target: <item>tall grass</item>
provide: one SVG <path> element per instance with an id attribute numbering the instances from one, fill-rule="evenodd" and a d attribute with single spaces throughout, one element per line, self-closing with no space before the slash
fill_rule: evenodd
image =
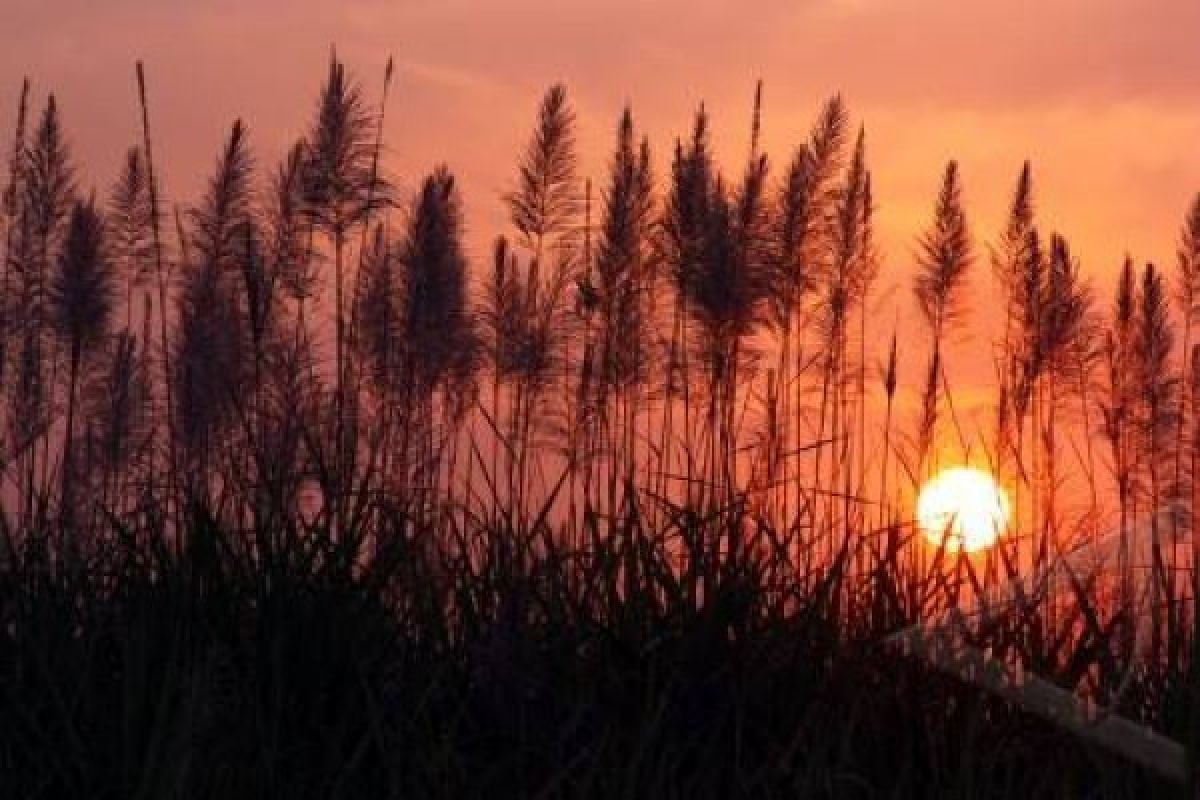
<path id="1" fill-rule="evenodd" d="M 1029 164 L 1022 168 L 1008 223 L 990 248 L 1004 315 L 992 342 L 997 381 L 988 430 L 973 430 L 957 416 L 946 339 L 971 322 L 963 304 L 975 252 L 957 163 L 950 162 L 913 264 L 916 307 L 929 340 L 904 323 L 905 302 L 879 313 L 875 199 L 864 130 L 853 140 L 842 99 L 830 99 L 778 178 L 762 145 L 762 86 L 754 96 L 748 157 L 731 178 L 714 156 L 707 113 L 701 107 L 660 182 L 630 109 L 622 113 L 597 204 L 578 170 L 575 116 L 563 86 L 547 92 L 506 202 L 514 231 L 497 239 L 489 264 L 469 264 L 459 180 L 439 166 L 401 198 L 381 159 L 390 63 L 377 110 L 334 56 L 310 131 L 265 175 L 245 124 L 235 122 L 199 205 L 177 212 L 174 242 L 162 227 L 143 68 L 137 70 L 144 138 L 127 155 L 107 212 L 77 196 L 72 161 L 53 98 L 26 142 L 24 88 L 5 203 L 3 500 L 0 531 L 0 782 L 16 796 L 1049 796 L 1125 796 L 1179 787 L 1033 714 L 1017 690 L 995 697 L 894 649 L 892 636 L 1046 569 L 1114 529 L 1116 558 L 1035 587 L 958 635 L 991 659 L 1193 746 L 1196 737 L 1192 530 L 1198 445 L 1191 321 L 1197 211 L 1188 216 L 1176 277 L 1128 261 L 1106 312 L 1064 236 L 1039 230 Z M 1013 522 L 998 547 L 974 556 L 928 540 L 912 523 L 912 496 L 932 470 L 963 458 L 988 465 L 1015 501 Z M 1176 349 L 1169 280 L 1182 309 L 1183 349 Z M 928 366 L 908 376 L 903 352 L 913 350 Z"/>

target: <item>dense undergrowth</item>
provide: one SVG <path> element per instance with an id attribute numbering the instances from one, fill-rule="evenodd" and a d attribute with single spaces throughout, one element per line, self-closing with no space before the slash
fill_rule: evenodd
<path id="1" fill-rule="evenodd" d="M 182 540 L 175 544 L 155 524 L 113 525 L 72 562 L 55 555 L 57 538 L 30 537 L 0 576 L 0 719 L 0 773 L 10 797 L 814 796 L 837 797 L 1122 797 L 1169 790 L 1170 785 L 978 690 L 932 671 L 883 643 L 884 636 L 914 618 L 905 587 L 883 565 L 856 582 L 839 570 L 772 591 L 771 559 L 752 554 L 766 533 L 749 533 L 745 550 L 702 560 L 690 577 L 669 567 L 670 540 L 705 542 L 724 530 L 753 531 L 748 519 L 732 514 L 696 529 L 644 530 L 635 521 L 613 528 L 595 549 L 564 549 L 549 530 L 485 529 L 487 552 L 473 565 L 401 509 L 372 511 L 370 524 L 331 539 L 327 529 L 280 517 L 241 529 L 216 521 L 210 509 L 198 504 L 181 512 Z M 989 636 L 997 645 L 1028 646 L 1031 630 L 1006 617 Z M 1063 660 L 1062 678 L 1103 661 L 1082 644 Z M 1155 692 L 1147 675 L 1127 698 L 1126 711 Z M 1156 722 L 1182 737 L 1186 720 L 1155 714 Z"/>

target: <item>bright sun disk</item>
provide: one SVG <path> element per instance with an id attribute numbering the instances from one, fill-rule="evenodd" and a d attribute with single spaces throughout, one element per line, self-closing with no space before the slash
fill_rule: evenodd
<path id="1" fill-rule="evenodd" d="M 922 488 L 917 501 L 916 513 L 917 521 L 927 539 L 936 546 L 944 543 L 948 550 L 977 551 L 991 546 L 1002 533 L 1009 517 L 1009 502 L 1003 490 L 987 472 L 970 467 L 960 467 L 945 470 L 934 477 Z"/>

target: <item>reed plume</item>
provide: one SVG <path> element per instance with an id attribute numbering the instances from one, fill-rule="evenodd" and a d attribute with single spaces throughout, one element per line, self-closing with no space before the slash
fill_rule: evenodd
<path id="1" fill-rule="evenodd" d="M 246 319 L 234 287 L 243 274 L 247 229 L 252 223 L 253 196 L 251 182 L 253 164 L 244 127 L 240 120 L 234 123 L 201 205 L 189 212 L 190 228 L 181 232 L 186 245 L 181 265 L 182 277 L 176 312 L 177 326 L 173 349 L 177 439 L 198 480 L 193 490 L 208 485 L 211 460 L 219 437 L 228 427 L 246 376 L 244 349 L 246 342 Z"/>
<path id="2" fill-rule="evenodd" d="M 816 289 L 813 299 L 818 338 L 821 349 L 821 383 L 817 435 L 818 441 L 829 438 L 835 451 L 834 467 L 828 487 L 824 486 L 822 469 L 823 447 L 816 450 L 813 481 L 830 499 L 836 491 L 839 467 L 843 483 L 849 480 L 853 450 L 850 429 L 853 422 L 848 413 L 855 407 L 848 393 L 855 370 L 851 361 L 853 328 L 851 323 L 856 314 L 865 314 L 866 298 L 878 268 L 870 244 L 870 219 L 872 211 L 869 174 L 866 163 L 865 132 L 860 129 L 852 157 L 838 193 L 831 229 L 829 256 L 816 277 Z M 848 487 L 842 486 L 842 493 L 849 494 Z"/>
<path id="3" fill-rule="evenodd" d="M 493 338 L 493 352 L 500 355 L 495 334 L 507 329 L 502 362 L 494 361 L 494 389 L 499 389 L 507 376 L 513 380 L 509 388 L 507 448 L 514 466 L 510 473 L 510 496 L 520 505 L 526 495 L 531 437 L 535 432 L 535 420 L 543 420 L 548 390 L 565 370 L 566 345 L 573 337 L 573 316 L 568 305 L 570 287 L 577 284 L 580 199 L 575 138 L 575 118 L 564 87 L 556 84 L 547 91 L 540 105 L 535 128 L 518 167 L 517 187 L 505 195 L 509 216 L 527 260 L 524 274 L 519 274 L 519 259 L 505 245 L 504 268 L 497 250 L 492 288 L 505 284 L 505 299 L 519 298 L 517 306 L 490 307 Z M 494 407 L 499 409 L 500 397 L 493 396 Z M 489 292 L 489 299 L 500 299 L 496 292 Z"/>
<path id="4" fill-rule="evenodd" d="M 805 305 L 826 260 L 837 199 L 836 177 L 843 166 L 846 135 L 847 113 L 841 97 L 834 95 L 823 107 L 805 143 L 798 147 L 786 171 L 776 204 L 778 209 L 775 219 L 775 259 L 770 292 L 771 323 L 781 334 L 777 371 L 782 388 L 783 447 L 791 449 L 791 458 L 795 459 L 803 445 L 804 383 L 799 377 L 807 368 L 803 337 L 809 320 Z M 800 509 L 804 502 L 798 480 L 794 507 Z M 788 518 L 789 498 L 785 491 L 782 510 L 784 518 Z"/>
<path id="5" fill-rule="evenodd" d="M 4 250 L 0 264 L 0 393 L 4 388 L 8 374 L 9 340 L 12 316 L 14 312 L 11 294 L 10 266 L 13 258 L 20 219 L 23 213 L 24 176 L 24 154 L 30 86 L 29 78 L 22 80 L 22 87 L 17 105 L 16 122 L 7 180 L 3 193 L 0 197 L 0 214 L 4 222 Z"/>
<path id="6" fill-rule="evenodd" d="M 918 307 L 930 332 L 930 364 L 922 405 L 922 420 L 919 426 L 918 463 L 927 464 L 937 440 L 938 396 L 943 373 L 942 350 L 945 336 L 961 325 L 964 313 L 963 298 L 969 271 L 974 259 L 971 237 L 962 203 L 958 164 L 952 160 L 946 167 L 931 226 L 920 238 L 917 261 L 918 271 L 914 281 L 914 293 Z"/>
<path id="7" fill-rule="evenodd" d="M 146 287 L 153 277 L 152 213 L 147 172 L 140 148 L 132 147 L 127 152 L 122 171 L 111 191 L 107 219 L 112 259 L 124 282 L 125 329 L 132 331 L 132 316 L 135 303 L 134 295 L 136 290 Z"/>
<path id="8" fill-rule="evenodd" d="M 1135 317 L 1138 304 L 1133 260 L 1127 255 L 1120 270 L 1111 313 L 1112 325 L 1104 340 L 1105 383 L 1101 409 L 1104 433 L 1109 447 L 1111 468 L 1116 483 L 1119 517 L 1118 581 L 1122 604 L 1129 602 L 1131 589 L 1129 538 L 1134 512 L 1133 502 L 1137 485 L 1136 454 L 1133 443 L 1136 426 L 1135 409 L 1137 395 L 1134 353 Z"/>
<path id="9" fill-rule="evenodd" d="M 1200 304 L 1200 194 L 1192 201 L 1183 225 L 1176 255 L 1176 269 L 1174 285 L 1174 297 L 1182 322 L 1180 386 L 1190 387 L 1191 367 L 1190 359 L 1192 350 L 1194 324 Z M 1178 401 L 1174 466 L 1171 492 L 1181 505 L 1187 504 L 1192 493 L 1187 484 L 1198 479 L 1193 473 L 1185 476 L 1186 428 L 1189 418 L 1197 413 L 1191 402 L 1192 391 L 1180 391 Z"/>
<path id="10" fill-rule="evenodd" d="M 17 279 L 16 299 L 18 304 L 11 323 L 21 331 L 22 341 L 14 387 L 16 393 L 14 415 L 25 417 L 26 421 L 16 421 L 17 436 L 14 445 L 21 449 L 24 461 L 23 478 L 27 513 L 31 511 L 39 459 L 35 440 L 52 419 L 57 355 L 50 337 L 47 302 L 48 282 L 56 252 L 62 242 L 63 224 L 71 209 L 75 193 L 74 169 L 68 144 L 62 129 L 55 97 L 50 95 L 35 132 L 24 152 L 22 174 L 24 193 L 17 236 L 21 239 L 8 259 Z M 41 484 L 48 489 L 49 436 L 41 438 Z"/>
<path id="11" fill-rule="evenodd" d="M 291 297 L 301 303 L 313 295 L 317 279 L 315 272 L 317 256 L 310 244 L 309 233 L 310 229 L 304 206 L 304 190 L 305 168 L 308 160 L 307 143 L 302 140 L 293 145 L 278 167 L 272 179 L 268 196 L 264 222 L 269 270 L 275 275 Z"/>
<path id="12" fill-rule="evenodd" d="M 630 481 L 636 460 L 635 446 L 641 394 L 650 376 L 654 323 L 654 273 L 650 246 L 654 217 L 653 179 L 648 141 L 636 142 L 632 113 L 627 107 L 618 125 L 616 148 L 610 164 L 609 187 L 602 192 L 603 207 L 595 260 L 586 289 L 598 321 L 591 384 L 597 396 L 589 401 L 598 409 L 605 409 L 611 435 L 610 450 L 619 447 L 622 452 L 611 452 L 613 472 L 621 470 Z M 622 402 L 623 408 L 610 407 L 610 402 Z"/>
<path id="13" fill-rule="evenodd" d="M 1179 389 L 1177 374 L 1170 368 L 1174 344 L 1174 327 L 1169 318 L 1169 298 L 1164 276 L 1151 264 L 1147 264 L 1142 273 L 1133 342 L 1134 371 L 1139 389 L 1135 431 L 1138 450 L 1138 468 L 1143 476 L 1146 507 L 1150 515 L 1151 581 L 1151 660 L 1157 660 L 1163 653 L 1163 602 L 1166 590 L 1167 574 L 1159 520 L 1171 463 L 1173 418 L 1176 408 L 1175 394 Z"/>
<path id="14" fill-rule="evenodd" d="M 347 73 L 344 66 L 333 52 L 314 119 L 307 137 L 308 146 L 303 178 L 304 210 L 314 227 L 326 236 L 334 255 L 335 395 L 333 435 L 337 456 L 335 471 L 337 481 L 347 479 L 352 457 L 346 442 L 347 411 L 358 401 L 348 396 L 350 382 L 346 351 L 349 341 L 345 295 L 345 266 L 347 238 L 353 227 L 364 225 L 391 202 L 391 186 L 378 174 L 376 161 L 375 114 L 364 101 L 360 87 Z"/>
<path id="15" fill-rule="evenodd" d="M 461 201 L 453 174 L 442 166 L 425 178 L 411 210 L 407 229 L 397 247 L 396 262 L 399 267 L 398 348 L 405 399 L 411 408 L 405 428 L 423 432 L 426 439 L 422 463 L 430 476 L 437 476 L 435 448 L 435 402 L 440 395 L 445 436 L 455 436 L 454 426 L 461 418 L 463 403 L 472 396 L 481 349 L 473 312 L 468 302 L 467 263 L 463 245 Z M 418 410 L 420 417 L 410 415 Z"/>
<path id="16" fill-rule="evenodd" d="M 556 84 L 546 92 L 539 109 L 537 124 L 518 169 L 517 187 L 505 197 L 512 223 L 519 235 L 518 242 L 531 253 L 528 284 L 536 288 L 547 258 L 559 259 L 570 254 L 577 232 L 577 218 L 580 210 L 575 133 L 575 115 L 569 104 L 565 87 Z"/>
<path id="17" fill-rule="evenodd" d="M 996 412 L 996 438 L 997 466 L 1006 475 L 1014 463 L 1020 460 L 1015 437 L 1015 408 L 1022 369 L 1022 319 L 1021 276 L 1029 259 L 1027 250 L 1034 225 L 1033 185 L 1031 163 L 1025 161 L 1019 174 L 1004 229 L 997 244 L 990 249 L 993 280 L 999 290 L 1004 309 L 1002 329 L 995 359 L 999 387 Z"/>
<path id="18" fill-rule="evenodd" d="M 63 247 L 50 283 L 48 296 L 50 328 L 67 352 L 66 423 L 63 440 L 61 509 L 65 515 L 75 510 L 71 491 L 76 469 L 74 458 L 76 410 L 81 379 L 85 379 L 91 367 L 95 353 L 106 341 L 117 295 L 115 272 L 106 246 L 104 221 L 93 199 L 85 203 L 76 203 L 71 212 Z"/>

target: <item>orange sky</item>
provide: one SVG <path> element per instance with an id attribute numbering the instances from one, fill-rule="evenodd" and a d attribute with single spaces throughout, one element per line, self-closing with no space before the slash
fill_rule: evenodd
<path id="1" fill-rule="evenodd" d="M 170 200 L 194 201 L 233 117 L 245 117 L 262 161 L 272 163 L 308 122 L 331 42 L 375 96 L 387 55 L 395 54 L 399 70 L 387 130 L 391 167 L 405 187 L 437 162 L 449 161 L 465 187 L 472 248 L 478 254 L 505 224 L 499 196 L 507 188 L 541 93 L 554 80 L 566 81 L 578 111 L 585 172 L 600 177 L 618 112 L 627 100 L 655 147 L 659 175 L 666 173 L 672 137 L 686 131 L 692 110 L 703 99 L 713 111 L 718 150 L 730 166 L 737 167 L 747 148 L 749 107 L 755 79 L 765 79 L 765 143 L 780 163 L 806 132 L 822 98 L 839 89 L 866 128 L 886 266 L 879 297 L 901 299 L 901 313 L 911 313 L 909 281 L 913 235 L 928 217 L 943 164 L 949 156 L 960 159 L 971 221 L 982 244 L 998 229 L 1018 167 L 1025 157 L 1033 158 L 1041 220 L 1069 235 L 1087 270 L 1105 286 L 1126 249 L 1138 259 L 1170 263 L 1180 219 L 1200 179 L 1200 2 L 1189 0 L 770 0 L 736 4 L 730 0 L 262 0 L 104 0 L 4 0 L 0 16 L 0 143 L 8 141 L 21 74 L 32 76 L 39 103 L 46 90 L 57 91 L 86 183 L 109 184 L 124 148 L 137 138 L 132 62 L 143 57 L 149 71 L 162 176 Z M 986 285 L 982 261 L 976 281 Z"/>

